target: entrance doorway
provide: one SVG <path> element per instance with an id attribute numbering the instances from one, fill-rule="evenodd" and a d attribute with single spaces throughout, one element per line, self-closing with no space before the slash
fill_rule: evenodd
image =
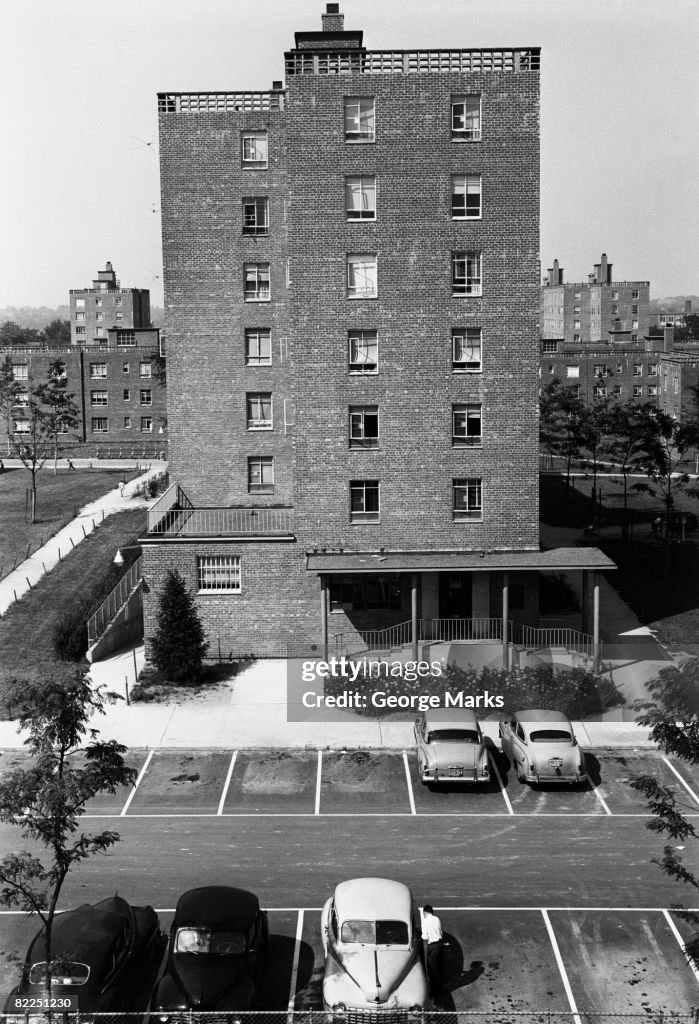
<path id="1" fill-rule="evenodd" d="M 455 618 L 470 619 L 472 615 L 472 575 L 468 572 L 456 572 L 452 573 L 440 573 L 439 592 L 439 618 L 444 619 Z"/>

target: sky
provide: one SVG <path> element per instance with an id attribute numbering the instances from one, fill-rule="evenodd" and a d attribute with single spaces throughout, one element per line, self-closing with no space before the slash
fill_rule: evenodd
<path id="1" fill-rule="evenodd" d="M 0 307 L 67 304 L 69 288 L 86 287 L 110 259 L 124 287 L 150 287 L 152 305 L 163 305 L 156 97 L 157 91 L 265 90 L 284 77 L 283 53 L 293 47 L 295 30 L 319 30 L 326 0 L 3 0 L 0 9 L 2 39 L 0 125 Z M 697 224 L 699 205 L 699 3 L 692 0 L 434 0 L 339 0 L 347 29 L 362 29 L 368 50 L 541 46 L 541 259 L 543 272 L 557 257 L 568 281 L 584 280 L 604 251 L 613 264 L 615 280 L 651 280 L 651 298 L 699 293 L 699 250 Z"/>

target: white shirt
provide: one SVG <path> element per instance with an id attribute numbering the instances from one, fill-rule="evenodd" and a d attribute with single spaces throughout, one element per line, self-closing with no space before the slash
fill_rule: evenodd
<path id="1" fill-rule="evenodd" d="M 437 942 L 443 940 L 443 934 L 440 920 L 436 915 L 425 912 L 421 910 L 421 920 L 422 924 L 421 937 L 423 941 L 429 942 Z"/>

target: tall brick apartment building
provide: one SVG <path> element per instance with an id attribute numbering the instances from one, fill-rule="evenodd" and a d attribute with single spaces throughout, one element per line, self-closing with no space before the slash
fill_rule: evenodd
<path id="1" fill-rule="evenodd" d="M 361 31 L 345 31 L 338 4 L 328 4 L 320 32 L 296 32 L 295 48 L 285 55 L 286 87 L 277 81 L 269 92 L 159 94 L 171 490 L 150 512 L 144 555 L 146 640 L 154 628 L 156 600 L 168 568 L 178 568 L 193 592 L 213 649 L 232 654 L 348 649 L 370 630 L 405 624 L 407 638 L 491 636 L 510 621 L 536 622 L 539 571 L 564 566 L 587 570 L 610 564 L 592 548 L 540 553 L 538 530 L 537 370 L 538 358 L 539 49 L 367 51 Z"/>
<path id="2" fill-rule="evenodd" d="M 106 341 L 108 328 L 120 329 L 127 328 L 143 329 L 151 327 L 150 312 L 150 294 L 148 289 L 122 288 L 111 263 L 107 262 L 104 271 L 99 271 L 90 288 L 70 289 L 70 307 L 71 341 L 72 345 L 89 344 L 99 344 Z"/>

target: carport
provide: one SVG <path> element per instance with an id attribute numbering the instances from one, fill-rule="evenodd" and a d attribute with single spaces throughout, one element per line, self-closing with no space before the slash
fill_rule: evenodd
<path id="1" fill-rule="evenodd" d="M 329 644 L 330 588 L 336 579 L 365 579 L 409 576 L 410 582 L 410 619 L 385 628 L 358 630 L 367 651 L 378 651 L 410 647 L 412 659 L 417 660 L 420 642 L 446 638 L 453 642 L 477 640 L 500 643 L 503 667 L 510 668 L 510 645 L 515 644 L 564 647 L 591 655 L 597 672 L 600 665 L 600 571 L 615 569 L 615 563 L 596 547 L 573 547 L 539 551 L 409 551 L 315 552 L 306 554 L 306 570 L 318 575 L 320 587 L 320 629 L 324 658 L 328 657 Z M 542 629 L 537 620 L 528 624 L 513 621 L 511 610 L 511 588 L 523 573 L 582 572 L 582 608 L 580 632 L 570 629 Z M 469 574 L 472 581 L 469 615 L 429 616 L 430 588 L 435 578 L 439 581 L 447 574 Z M 499 587 L 499 616 L 490 615 L 491 583 Z"/>

